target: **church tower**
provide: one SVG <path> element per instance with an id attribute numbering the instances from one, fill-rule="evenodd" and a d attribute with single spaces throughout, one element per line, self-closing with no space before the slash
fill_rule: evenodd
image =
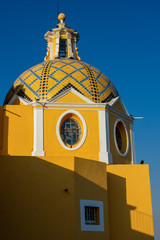
<path id="1" fill-rule="evenodd" d="M 77 43 L 79 39 L 78 32 L 68 27 L 65 21 L 65 14 L 61 13 L 58 17 L 59 22 L 55 28 L 45 34 L 45 39 L 47 43 L 47 53 L 44 61 L 32 67 L 20 75 L 9 90 L 4 101 L 4 106 L 0 107 L 0 156 L 1 196 L 3 209 L 1 217 L 1 239 L 31 239 L 38 240 L 43 239 L 47 240 L 54 239 L 70 239 L 115 240 L 120 239 L 153 240 L 153 228 L 152 209 L 148 165 L 136 165 L 133 123 L 134 119 L 127 111 L 118 92 L 112 82 L 101 71 L 87 63 L 82 62 L 78 54 Z M 7 238 L 3 237 L 7 231 Z M 6 200 L 11 199 L 12 203 Z"/>

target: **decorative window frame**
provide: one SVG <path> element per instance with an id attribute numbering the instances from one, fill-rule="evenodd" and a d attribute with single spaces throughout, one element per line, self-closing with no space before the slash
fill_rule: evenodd
<path id="1" fill-rule="evenodd" d="M 71 151 L 79 149 L 83 144 L 85 142 L 87 134 L 87 126 L 85 121 L 83 117 L 78 111 L 73 110 L 70 110 L 66 111 L 62 114 L 58 120 L 56 128 L 56 131 L 57 137 L 60 143 L 66 150 L 70 150 Z M 67 146 L 66 146 L 61 137 L 61 124 L 63 120 L 64 117 L 67 117 L 65 116 L 70 114 L 73 114 L 78 116 L 82 123 L 83 128 L 82 131 L 82 137 L 79 143 L 74 147 L 70 148 Z"/>
<path id="2" fill-rule="evenodd" d="M 129 141 L 128 132 L 125 124 L 123 120 L 119 118 L 120 119 L 117 119 L 114 125 L 114 139 L 116 147 L 117 150 L 120 155 L 124 157 L 128 154 L 129 146 Z M 116 135 L 116 127 L 118 123 L 118 122 L 122 122 L 123 125 L 126 133 L 126 137 L 127 143 L 126 150 L 124 154 L 120 152 L 120 151 L 117 144 Z"/>
<path id="3" fill-rule="evenodd" d="M 103 232 L 104 230 L 104 222 L 103 205 L 103 201 L 87 200 L 81 199 L 80 202 L 80 209 L 81 225 L 81 231 L 99 231 Z M 91 225 L 85 224 L 85 208 L 86 206 L 93 207 L 98 207 L 99 209 L 99 225 Z"/>

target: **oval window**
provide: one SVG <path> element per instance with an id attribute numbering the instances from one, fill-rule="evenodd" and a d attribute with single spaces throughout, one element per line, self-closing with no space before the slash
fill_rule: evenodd
<path id="1" fill-rule="evenodd" d="M 62 123 L 61 130 L 61 137 L 63 141 L 66 145 L 71 147 L 79 142 L 79 141 L 81 137 L 81 129 L 80 125 L 76 119 L 72 118 L 68 118 Z"/>
<path id="2" fill-rule="evenodd" d="M 126 127 L 123 121 L 121 120 L 117 120 L 115 124 L 115 129 L 114 133 L 115 137 L 115 141 L 117 149 L 120 154 L 120 155 L 125 156 L 126 156 L 126 155 L 128 151 L 128 135 Z"/>
<path id="3" fill-rule="evenodd" d="M 76 150 L 80 148 L 83 144 L 85 141 L 87 134 L 87 127 L 86 123 L 84 119 L 80 113 L 74 110 L 68 110 L 62 114 L 58 120 L 56 130 L 57 136 L 59 141 L 64 148 L 68 150 Z"/>

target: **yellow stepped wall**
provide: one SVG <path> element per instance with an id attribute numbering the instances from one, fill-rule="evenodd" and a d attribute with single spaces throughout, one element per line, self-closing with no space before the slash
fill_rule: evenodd
<path id="1" fill-rule="evenodd" d="M 110 232 L 110 240 L 122 239 L 125 240 L 131 239 L 135 240 L 139 240 L 143 239 L 148 240 L 154 239 L 152 208 L 150 187 L 149 172 L 148 165 L 109 165 L 105 168 L 107 169 L 108 191 L 109 210 Z"/>
<path id="2" fill-rule="evenodd" d="M 115 240 L 120 239 L 127 240 L 153 240 L 153 226 L 151 202 L 150 188 L 148 166 L 146 165 L 111 165 L 107 166 L 103 163 L 85 159 L 69 157 L 45 157 L 41 158 L 35 157 L 22 157 L 0 156 L 0 204 L 1 208 L 0 221 L 0 238 L 7 240 L 33 240 L 46 240 L 57 239 L 61 240 L 65 239 L 72 240 L 70 239 Z M 104 209 L 104 232 L 82 232 L 80 224 L 80 199 L 97 200 L 103 201 Z"/>

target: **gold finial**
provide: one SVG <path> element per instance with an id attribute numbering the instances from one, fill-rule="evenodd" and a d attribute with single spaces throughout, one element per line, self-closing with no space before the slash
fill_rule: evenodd
<path id="1" fill-rule="evenodd" d="M 60 13 L 58 16 L 58 19 L 62 24 L 63 22 L 66 18 L 65 14 L 64 13 Z"/>

